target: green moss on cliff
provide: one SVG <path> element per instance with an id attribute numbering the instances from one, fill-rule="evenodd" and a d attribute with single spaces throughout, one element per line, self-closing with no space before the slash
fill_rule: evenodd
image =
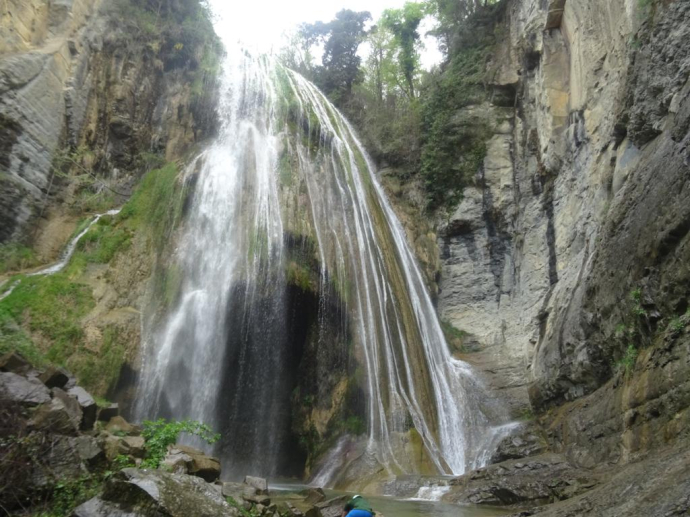
<path id="1" fill-rule="evenodd" d="M 161 168 L 150 171 L 142 179 L 139 186 L 129 201 L 122 209 L 117 219 L 118 222 L 124 222 L 124 226 L 132 230 L 147 229 L 151 232 L 153 243 L 157 250 L 161 250 L 165 241 L 172 233 L 180 222 L 186 196 L 187 190 L 178 179 L 178 169 L 174 163 L 169 163 Z"/>
<path id="2" fill-rule="evenodd" d="M 104 395 L 118 380 L 121 368 L 125 361 L 126 348 L 123 343 L 118 328 L 114 326 L 107 326 L 103 333 L 103 342 L 97 351 L 91 350 L 83 346 L 79 347 L 76 354 L 67 362 L 67 366 L 77 377 L 82 385 L 96 393 Z"/>
<path id="3" fill-rule="evenodd" d="M 87 232 L 78 244 L 78 249 L 86 262 L 104 264 L 110 262 L 118 252 L 125 250 L 131 245 L 132 233 L 127 228 L 113 226 L 108 218 L 104 217 Z"/>

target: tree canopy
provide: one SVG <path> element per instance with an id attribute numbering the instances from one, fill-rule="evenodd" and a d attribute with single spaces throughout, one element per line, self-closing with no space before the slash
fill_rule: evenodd
<path id="1" fill-rule="evenodd" d="M 335 19 L 326 23 L 319 21 L 312 24 L 301 24 L 300 33 L 309 46 L 318 43 L 323 43 L 324 47 L 321 69 L 316 71 L 316 80 L 320 87 L 328 94 L 337 100 L 347 98 L 351 95 L 353 85 L 362 80 L 360 71 L 361 59 L 357 54 L 357 50 L 367 34 L 364 28 L 366 22 L 371 19 L 370 13 L 365 11 L 360 12 L 344 9 L 337 13 Z"/>

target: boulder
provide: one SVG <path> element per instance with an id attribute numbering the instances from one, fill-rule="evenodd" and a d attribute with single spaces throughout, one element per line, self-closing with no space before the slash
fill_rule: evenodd
<path id="1" fill-rule="evenodd" d="M 93 427 L 96 419 L 98 408 L 96 403 L 92 396 L 85 390 L 82 387 L 76 386 L 69 389 L 67 393 L 77 398 L 82 410 L 81 430 L 91 430 Z"/>
<path id="2" fill-rule="evenodd" d="M 88 501 L 74 510 L 73 517 L 144 517 L 156 516 L 181 517 L 239 517 L 239 511 L 228 504 L 213 486 L 198 477 L 185 475 L 167 473 L 160 470 L 126 468 L 115 474 L 106 484 L 102 495 Z"/>
<path id="3" fill-rule="evenodd" d="M 451 489 L 443 496 L 442 501 L 454 503 L 500 506 L 517 505 L 539 505 L 572 498 L 592 488 L 600 483 L 598 476 L 586 470 L 576 468 L 563 457 L 555 454 L 544 454 L 525 459 L 512 460 L 492 465 L 466 474 L 449 482 Z"/>
<path id="4" fill-rule="evenodd" d="M 82 419 L 82 411 L 81 406 L 76 398 L 76 397 L 70 395 L 66 392 L 59 388 L 53 388 L 51 391 L 53 398 L 60 400 L 64 404 L 66 409 L 79 429 Z"/>
<path id="5" fill-rule="evenodd" d="M 90 468 L 96 467 L 101 464 L 105 457 L 104 451 L 102 449 L 95 438 L 88 436 L 82 435 L 72 439 L 71 443 L 79 458 Z"/>
<path id="6" fill-rule="evenodd" d="M 120 439 L 125 443 L 128 450 L 128 454 L 136 458 L 144 458 L 145 454 L 145 439 L 140 436 L 127 436 Z"/>
<path id="7" fill-rule="evenodd" d="M 26 373 L 31 369 L 31 365 L 26 359 L 16 352 L 8 352 L 0 357 L 0 371 L 5 372 L 10 372 L 18 374 Z"/>
<path id="8" fill-rule="evenodd" d="M 530 423 L 520 427 L 515 433 L 502 439 L 496 449 L 491 458 L 490 463 L 498 463 L 509 460 L 514 459 L 524 458 L 541 454 L 547 452 L 547 446 L 546 439 L 542 437 L 542 433 L 536 424 Z"/>
<path id="9" fill-rule="evenodd" d="M 280 515 L 284 515 L 288 517 L 303 517 L 303 512 L 296 507 L 290 502 L 286 502 L 278 505 L 278 508 Z"/>
<path id="10" fill-rule="evenodd" d="M 200 477 L 209 482 L 215 482 L 220 476 L 221 468 L 219 459 L 214 457 L 208 456 L 201 451 L 192 447 L 177 444 L 170 448 L 169 452 L 177 450 L 189 456 L 192 460 L 188 471 L 190 475 Z"/>
<path id="11" fill-rule="evenodd" d="M 180 474 L 188 474 L 192 461 L 191 457 L 178 449 L 170 449 L 161 464 L 163 468 L 173 473 Z M 221 493 L 225 496 L 224 488 L 221 489 Z M 238 498 L 233 496 L 234 500 L 239 500 Z M 227 496 L 231 496 L 228 493 Z M 223 484 L 224 487 L 226 483 Z"/>
<path id="12" fill-rule="evenodd" d="M 51 366 L 38 376 L 39 380 L 45 384 L 49 388 L 64 388 L 67 384 L 70 378 L 69 374 L 64 369 L 57 367 Z"/>
<path id="13" fill-rule="evenodd" d="M 140 435 L 141 429 L 137 426 L 133 425 L 129 423 L 121 416 L 113 416 L 108 422 L 105 428 L 109 433 L 116 434 L 120 434 L 136 436 Z"/>
<path id="14" fill-rule="evenodd" d="M 270 499 L 268 495 L 256 493 L 247 492 L 242 495 L 243 500 L 255 505 L 262 505 L 266 506 L 270 505 Z"/>
<path id="15" fill-rule="evenodd" d="M 245 476 L 244 481 L 245 484 L 256 489 L 257 494 L 268 494 L 268 485 L 266 479 L 252 476 Z"/>
<path id="16" fill-rule="evenodd" d="M 50 397 L 48 389 L 38 379 L 32 378 L 27 378 L 12 372 L 0 372 L 0 400 L 3 400 L 20 404 L 24 406 L 31 407 L 50 402 Z"/>
<path id="17" fill-rule="evenodd" d="M 307 510 L 306 514 L 305 512 L 305 517 L 323 517 L 321 511 L 318 507 L 314 506 Z M 342 509 L 341 507 L 341 511 L 342 513 Z"/>
<path id="18" fill-rule="evenodd" d="M 351 496 L 343 495 L 319 503 L 315 506 L 319 511 L 322 517 L 340 517 L 343 509 L 346 503 L 350 500 Z"/>
<path id="19" fill-rule="evenodd" d="M 108 461 L 113 461 L 120 455 L 127 455 L 136 458 L 143 458 L 145 454 L 145 441 L 143 437 L 135 436 L 117 436 L 106 432 L 102 434 L 103 439 L 102 446 Z"/>
<path id="20" fill-rule="evenodd" d="M 31 484 L 38 489 L 51 487 L 57 480 L 78 478 L 87 472 L 86 468 L 75 454 L 75 450 L 73 442 L 74 438 L 62 435 L 43 433 L 36 433 L 41 439 L 41 452 L 40 461 L 34 463 Z M 30 440 L 33 435 L 29 435 Z"/>
<path id="21" fill-rule="evenodd" d="M 100 408 L 98 414 L 98 421 L 107 422 L 111 421 L 115 417 L 119 416 L 119 406 L 116 402 L 106 407 Z"/>
<path id="22" fill-rule="evenodd" d="M 327 498 L 322 488 L 309 488 L 300 492 L 300 494 L 305 496 L 304 502 L 311 505 L 314 505 L 323 501 Z"/>
<path id="23" fill-rule="evenodd" d="M 79 425 L 80 421 L 74 419 L 60 398 L 54 398 L 49 402 L 41 405 L 37 407 L 29 423 L 29 427 L 34 430 L 58 434 L 74 436 L 78 434 Z"/>

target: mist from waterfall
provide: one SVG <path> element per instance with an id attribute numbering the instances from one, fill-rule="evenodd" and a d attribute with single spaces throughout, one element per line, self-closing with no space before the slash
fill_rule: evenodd
<path id="1" fill-rule="evenodd" d="M 366 375 L 367 431 L 366 456 L 391 473 L 414 472 L 415 464 L 403 445 L 412 427 L 420 436 L 426 454 L 439 473 L 460 474 L 485 462 L 506 417 L 467 364 L 451 357 L 422 276 L 403 229 L 376 178 L 375 169 L 350 124 L 314 85 L 268 56 L 255 56 L 238 48 L 229 50 L 223 70 L 219 114 L 222 126 L 215 141 L 191 164 L 187 172 L 194 185 L 193 198 L 172 258 L 182 277 L 178 301 L 161 317 L 150 317 L 144 332 L 143 364 L 136 413 L 141 418 L 156 415 L 201 420 L 225 434 L 218 453 L 227 471 L 272 476 L 285 473 L 296 446 L 290 430 L 290 396 L 299 364 L 288 342 L 286 231 L 288 217 L 301 202 L 305 213 L 301 231 L 316 242 L 322 308 L 334 296 L 345 306 L 353 350 Z M 329 474 L 320 478 L 330 484 L 344 464 L 322 466 Z M 286 172 L 284 160 L 292 164 Z"/>

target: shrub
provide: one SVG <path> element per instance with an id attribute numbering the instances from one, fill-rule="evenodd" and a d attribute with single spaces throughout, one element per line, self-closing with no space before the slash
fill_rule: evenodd
<path id="1" fill-rule="evenodd" d="M 144 421 L 142 435 L 145 439 L 146 457 L 142 462 L 141 466 L 144 468 L 158 468 L 166 455 L 168 447 L 176 443 L 180 434 L 185 433 L 199 437 L 204 441 L 210 444 L 216 443 L 220 438 L 220 434 L 215 434 L 207 425 L 194 421 L 189 420 L 177 421 L 168 421 L 163 418 L 153 421 Z"/>

